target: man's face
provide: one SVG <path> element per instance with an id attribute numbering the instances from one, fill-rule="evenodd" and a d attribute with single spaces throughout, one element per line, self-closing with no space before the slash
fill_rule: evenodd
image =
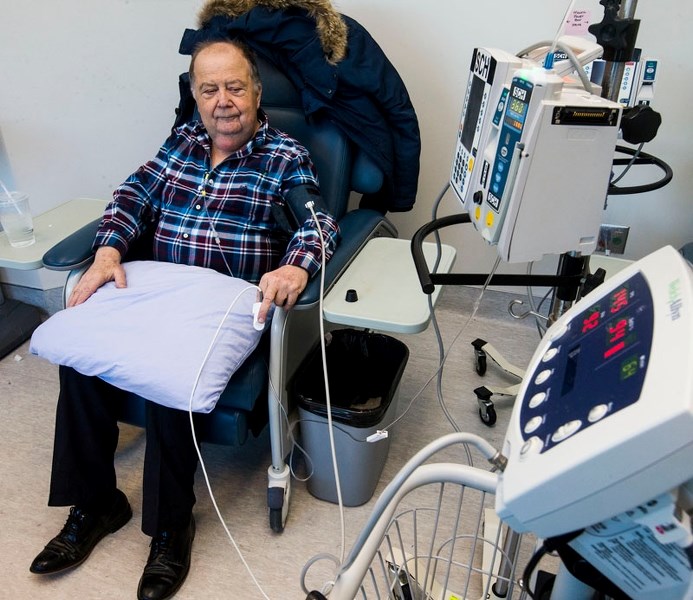
<path id="1" fill-rule="evenodd" d="M 228 43 L 215 43 L 200 51 L 195 59 L 194 68 L 193 93 L 203 123 L 212 140 L 213 147 L 224 153 L 230 153 L 239 149 L 251 139 L 258 127 L 257 113 L 260 103 L 260 91 L 256 87 L 252 79 L 250 66 L 240 50 Z"/>

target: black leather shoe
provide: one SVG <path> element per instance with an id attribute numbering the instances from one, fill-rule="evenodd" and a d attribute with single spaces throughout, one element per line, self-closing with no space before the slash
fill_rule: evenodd
<path id="1" fill-rule="evenodd" d="M 30 567 L 31 572 L 37 574 L 50 574 L 74 567 L 84 562 L 98 542 L 108 534 L 116 531 L 128 522 L 132 515 L 132 510 L 125 495 L 117 489 L 117 496 L 111 509 L 105 514 L 96 514 L 82 510 L 77 507 L 72 507 L 66 523 L 60 533 L 47 544 L 44 549 L 33 561 Z"/>
<path id="2" fill-rule="evenodd" d="M 152 539 L 149 557 L 138 587 L 138 600 L 162 600 L 172 597 L 182 585 L 189 571 L 192 545 L 195 534 L 195 522 L 192 516 L 189 525 L 183 530 L 163 532 Z"/>

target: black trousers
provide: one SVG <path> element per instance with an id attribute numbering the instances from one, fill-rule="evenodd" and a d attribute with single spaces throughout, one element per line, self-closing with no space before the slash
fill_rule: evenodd
<path id="1" fill-rule="evenodd" d="M 127 393 L 97 377 L 84 376 L 71 368 L 60 366 L 60 392 L 57 405 L 53 461 L 48 505 L 53 506 L 77 505 L 86 509 L 97 510 L 110 505 L 117 487 L 114 459 L 119 433 L 117 418 L 120 405 Z M 142 532 L 152 537 L 163 531 L 182 528 L 188 524 L 195 501 L 194 478 L 198 460 L 192 437 L 188 412 L 169 408 L 146 401 L 146 446 L 144 463 Z"/>

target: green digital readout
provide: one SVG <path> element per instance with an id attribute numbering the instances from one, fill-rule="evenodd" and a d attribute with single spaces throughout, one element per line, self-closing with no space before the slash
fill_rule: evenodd
<path id="1" fill-rule="evenodd" d="M 636 374 L 638 370 L 639 360 L 637 356 L 632 356 L 624 361 L 621 365 L 620 372 L 620 379 L 623 381 Z"/>
<path id="2" fill-rule="evenodd" d="M 512 98 L 510 102 L 510 107 L 509 105 L 510 110 L 521 116 L 523 116 L 527 106 L 524 102 L 516 98 Z"/>

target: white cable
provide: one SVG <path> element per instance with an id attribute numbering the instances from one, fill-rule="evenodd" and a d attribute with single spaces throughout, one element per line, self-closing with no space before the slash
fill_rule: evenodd
<path id="1" fill-rule="evenodd" d="M 229 275 L 233 277 L 234 275 L 226 259 L 221 243 L 220 238 L 214 226 L 214 220 L 210 214 L 206 198 L 206 191 L 204 188 L 198 195 L 201 199 L 206 214 L 210 225 L 214 240 L 218 248 L 224 263 L 229 273 Z M 204 183 L 205 187 L 209 177 L 209 173 L 205 173 Z"/>
<path id="2" fill-rule="evenodd" d="M 254 285 L 250 285 L 238 293 L 229 306 L 217 328 L 197 373 L 190 396 L 188 409 L 192 436 L 195 449 L 197 453 L 208 491 L 211 500 L 217 515 L 227 535 L 254 584 L 266 600 L 270 600 L 260 585 L 228 528 L 226 524 L 216 501 L 197 439 L 194 426 L 192 406 L 195 392 L 197 388 L 202 372 L 211 353 L 218 337 L 227 318 L 232 309 L 243 294 L 249 290 L 260 291 L 259 287 Z"/>
<path id="3" fill-rule="evenodd" d="M 304 565 L 301 575 L 302 586 L 305 590 L 304 580 L 308 570 L 316 562 L 327 559 L 333 561 L 338 568 L 344 564 L 345 552 L 344 516 L 338 477 L 331 421 L 331 407 L 329 403 L 329 385 L 326 366 L 322 311 L 322 302 L 324 294 L 324 277 L 321 279 L 320 302 L 321 348 L 323 355 L 323 368 L 325 375 L 325 384 L 328 401 L 327 409 L 331 448 L 339 501 L 342 532 L 341 550 L 339 559 L 328 553 L 323 553 L 313 557 Z M 474 304 L 472 313 L 454 338 L 447 351 L 441 356 L 438 368 L 411 399 L 406 409 L 397 418 L 378 432 L 386 432 L 407 414 L 415 401 L 423 392 L 435 377 L 441 372 L 449 354 L 456 342 L 476 315 L 480 306 L 484 294 L 501 261 L 499 256 L 487 278 L 477 299 Z M 436 216 L 437 208 L 449 187 L 449 182 L 442 189 L 434 204 L 433 215 L 434 221 Z M 463 443 L 470 464 L 472 464 L 472 459 L 468 444 Z M 334 581 L 329 581 L 324 586 L 323 593 L 327 594 Z M 442 354 L 443 346 L 439 330 L 436 331 Z M 431 318 L 435 321 L 435 313 L 431 306 Z M 317 224 L 317 219 L 311 205 L 310 209 Z M 452 427 L 457 428 L 450 416 Z M 440 244 L 440 239 L 437 235 L 438 244 Z M 324 245 L 323 247 L 323 262 L 324 260 Z M 324 276 L 324 261 L 322 271 Z M 322 233 L 319 238 L 322 240 Z"/>
<path id="4" fill-rule="evenodd" d="M 439 368 L 412 399 L 403 413 L 381 431 L 386 432 L 388 428 L 395 424 L 406 415 L 412 406 L 414 401 L 418 398 L 434 377 L 438 376 L 440 381 L 445 360 L 444 346 L 441 333 L 439 329 L 431 296 L 429 295 L 428 299 L 429 311 L 439 349 Z M 438 209 L 446 193 L 450 187 L 450 182 L 446 181 L 434 201 L 432 209 L 432 221 L 436 221 Z M 436 273 L 442 256 L 441 247 L 442 242 L 439 230 L 434 230 L 434 236 L 437 250 L 437 254 L 435 262 L 431 270 L 432 273 Z M 444 413 L 454 430 L 459 431 L 446 406 L 443 399 L 441 390 L 439 384 L 438 389 L 438 396 L 439 402 Z M 461 334 L 461 331 L 455 339 Z"/>
<path id="5" fill-rule="evenodd" d="M 291 444 L 291 448 L 288 467 L 291 475 L 296 480 L 300 482 L 307 482 L 312 476 L 314 472 L 314 468 L 312 459 L 307 451 L 299 444 L 294 435 L 293 430 L 302 420 L 297 420 L 291 423 L 289 416 L 285 408 L 279 399 L 279 395 L 270 376 L 269 378 L 269 385 L 272 395 L 275 400 L 286 425 L 286 430 Z M 293 458 L 294 448 L 298 448 L 307 460 L 309 464 L 308 469 L 309 473 L 305 478 L 299 477 L 295 472 L 293 468 Z"/>
<path id="6" fill-rule="evenodd" d="M 289 427 L 289 433 L 292 443 L 292 447 L 289 456 L 289 470 L 292 477 L 298 482 L 307 483 L 313 475 L 315 470 L 313 461 L 308 452 L 298 443 L 293 435 L 292 429 L 302 421 L 297 421 Z M 304 455 L 304 458 L 307 462 L 307 466 L 308 474 L 304 477 L 300 477 L 295 471 L 293 466 L 294 456 L 294 452 L 296 448 Z"/>
<path id="7" fill-rule="evenodd" d="M 500 262 L 500 255 L 496 260 L 492 269 L 487 278 L 477 299 L 474 304 L 472 312 L 466 321 L 456 335 L 445 353 L 440 360 L 439 367 L 423 385 L 420 390 L 416 393 L 403 413 L 383 429 L 383 431 L 386 431 L 404 417 L 410 409 L 414 402 L 423 392 L 428 386 L 434 378 L 436 378 L 443 368 L 450 352 L 463 332 L 464 332 L 469 324 L 474 318 L 480 306 L 484 293 L 497 269 Z"/>
<path id="8" fill-rule="evenodd" d="M 437 395 L 442 411 L 452 427 L 457 432 L 461 431 L 446 406 L 442 392 L 442 377 L 443 369 L 449 353 L 461 335 L 475 316 L 480 306 L 484 293 L 497 269 L 500 262 L 500 257 L 498 257 L 482 288 L 481 292 L 474 304 L 472 313 L 456 335 L 447 351 L 445 351 L 443 342 L 431 297 L 429 295 L 429 309 L 439 349 L 439 367 L 412 398 L 404 411 L 389 424 L 379 431 L 386 432 L 407 414 L 415 402 L 428 386 L 434 378 L 438 377 L 438 384 Z M 447 181 L 440 191 L 433 204 L 432 211 L 432 220 L 436 221 L 438 209 L 447 191 L 451 187 Z M 442 242 L 438 230 L 434 231 L 438 254 L 432 272 L 436 272 L 441 256 L 440 247 Z M 464 445 L 469 465 L 473 467 L 473 460 L 469 448 Z"/>
<path id="9" fill-rule="evenodd" d="M 220 239 L 217 233 L 213 223 L 212 219 L 207 210 L 206 203 L 205 205 L 205 209 L 210 220 L 210 225 L 214 238 L 216 244 L 219 249 L 222 259 L 228 271 L 230 276 L 234 276 L 232 271 L 227 261 L 224 253 L 224 249 L 222 248 Z"/>
<path id="10" fill-rule="evenodd" d="M 323 312 L 324 291 L 325 287 L 326 245 L 313 202 L 308 202 L 305 206 L 309 209 L 315 223 L 321 247 L 321 270 L 320 279 L 319 312 L 321 349 L 326 399 L 327 418 L 333 469 L 335 480 L 340 516 L 341 541 L 340 546 L 340 563 L 344 561 L 346 540 L 344 507 L 343 503 L 332 421 L 331 404 L 327 366 Z M 205 365 L 220 333 L 224 323 L 230 312 L 243 293 L 251 289 L 261 291 L 258 286 L 250 286 L 240 292 L 233 300 L 219 324 L 198 371 L 191 391 L 188 410 L 193 441 L 198 457 L 209 495 L 217 515 L 228 537 L 255 585 L 265 599 L 270 600 L 257 580 L 226 524 L 216 501 L 196 436 L 194 425 L 192 405 L 195 392 Z M 213 235 L 229 273 L 233 275 L 222 250 L 219 238 L 208 210 L 206 200 L 203 196 L 203 204 L 208 217 Z M 288 415 L 283 410 L 293 443 L 291 447 L 297 446 L 310 461 L 309 455 L 296 441 L 292 433 L 293 428 L 289 423 Z M 293 476 L 298 479 L 295 474 L 292 469 Z"/>
<path id="11" fill-rule="evenodd" d="M 331 410 L 331 403 L 326 355 L 323 308 L 326 260 L 325 253 L 326 249 L 322 231 L 315 211 L 313 202 L 309 201 L 305 205 L 310 211 L 315 223 L 321 246 L 321 270 L 320 277 L 319 310 L 320 340 L 326 400 L 326 406 L 330 446 L 340 517 L 340 562 L 343 562 L 345 555 L 345 519 L 338 465 L 337 461 Z"/>
<path id="12" fill-rule="evenodd" d="M 314 464 L 310 455 L 298 442 L 292 431 L 304 420 L 298 419 L 292 423 L 286 410 L 279 398 L 279 395 L 270 376 L 269 381 L 269 386 L 272 392 L 272 396 L 275 400 L 285 423 L 286 429 L 291 445 L 291 449 L 289 457 L 289 470 L 292 477 L 297 481 L 302 482 L 307 482 L 313 476 L 314 470 Z M 308 462 L 307 466 L 308 474 L 306 477 L 299 477 L 295 472 L 293 466 L 293 454 L 295 448 L 298 448 Z"/>
<path id="13" fill-rule="evenodd" d="M 341 528 L 341 563 L 345 555 L 345 524 L 344 511 L 337 463 L 331 414 L 331 401 L 329 391 L 329 383 L 327 372 L 324 325 L 322 316 L 325 281 L 325 244 L 317 216 L 313 208 L 313 203 L 309 202 L 305 205 L 310 211 L 315 222 L 321 246 L 321 273 L 319 301 L 320 333 L 323 369 L 325 381 L 326 402 L 331 451 L 339 505 Z M 193 441 L 205 480 L 210 498 L 220 521 L 226 533 L 255 585 L 265 599 L 269 600 L 253 573 L 230 532 L 217 505 L 196 436 L 194 426 L 192 404 L 194 396 L 201 374 L 226 319 L 232 308 L 244 292 L 251 289 L 259 290 L 258 286 L 249 286 L 238 294 L 227 310 L 218 327 L 203 360 L 194 382 L 189 402 L 189 416 Z M 287 412 L 279 402 L 292 443 L 292 452 L 294 447 L 298 447 L 312 465 L 312 461 L 309 455 L 298 443 L 293 435 L 293 429 L 295 425 L 291 425 Z M 302 481 L 293 471 L 292 465 L 291 472 L 295 479 Z M 274 382 L 269 377 L 269 385 L 274 389 Z M 219 243 L 212 223 L 212 230 Z M 309 477 L 312 475 L 312 467 Z"/>
<path id="14" fill-rule="evenodd" d="M 559 41 L 556 43 L 557 47 L 565 53 L 570 61 L 584 88 L 589 94 L 593 94 L 593 86 L 578 58 L 569 46 Z"/>
<path id="15" fill-rule="evenodd" d="M 571 0 L 567 8 L 554 38 L 553 43 L 546 57 L 546 61 L 545 66 L 549 63 L 547 68 L 551 68 L 553 65 L 553 55 L 555 51 L 559 38 L 567 20 L 569 14 L 575 4 L 575 0 Z"/>
<path id="16" fill-rule="evenodd" d="M 614 177 L 610 182 L 610 186 L 614 186 L 616 184 L 621 181 L 635 163 L 641 153 L 644 146 L 645 142 L 642 142 L 637 148 L 631 159 L 624 169 L 619 175 Z"/>

